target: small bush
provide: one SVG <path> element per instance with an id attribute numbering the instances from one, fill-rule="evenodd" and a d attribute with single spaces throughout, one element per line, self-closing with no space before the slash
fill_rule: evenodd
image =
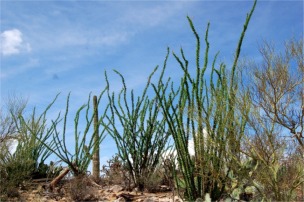
<path id="1" fill-rule="evenodd" d="M 0 194 L 10 194 L 12 188 L 22 186 L 22 184 L 26 181 L 30 179 L 30 176 L 33 171 L 33 162 L 32 160 L 16 158 L 17 159 L 9 159 L 11 160 L 5 163 L 7 164 L 1 164 L 0 167 L 0 174 L 1 172 L 0 179 L 1 186 L 0 190 Z"/>
<path id="2" fill-rule="evenodd" d="M 131 180 L 125 167 L 123 163 L 120 159 L 118 155 L 116 153 L 111 159 L 107 161 L 108 165 L 103 165 L 101 171 L 103 174 L 101 181 L 101 184 L 104 186 L 116 185 L 120 185 L 128 189 L 129 190 L 131 190 Z"/>
<path id="3" fill-rule="evenodd" d="M 145 188 L 149 193 L 153 193 L 161 191 L 161 187 L 163 179 L 163 173 L 160 172 L 156 172 L 154 173 L 149 177 L 144 179 Z"/>
<path id="4" fill-rule="evenodd" d="M 90 185 L 90 179 L 86 176 L 77 176 L 69 182 L 69 187 L 68 191 L 71 197 L 74 201 L 98 201 L 98 199 L 94 194 L 92 187 Z"/>
<path id="5" fill-rule="evenodd" d="M 7 197 L 11 198 L 15 198 L 15 197 L 19 198 L 20 196 L 20 192 L 19 194 L 18 188 L 14 187 L 8 187 L 7 190 Z"/>

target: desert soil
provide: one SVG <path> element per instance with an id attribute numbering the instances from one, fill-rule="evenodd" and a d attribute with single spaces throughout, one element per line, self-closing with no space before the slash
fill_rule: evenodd
<path id="1" fill-rule="evenodd" d="M 57 201 L 60 202 L 83 201 L 107 201 L 124 202 L 128 201 L 145 202 L 181 202 L 182 200 L 172 191 L 160 191 L 155 193 L 141 192 L 132 191 L 132 192 L 127 191 L 123 190 L 122 186 L 117 185 L 105 187 L 90 186 L 80 183 L 78 184 L 62 183 L 54 189 L 51 193 L 48 188 L 48 184 L 40 182 L 41 183 L 33 183 L 23 188 L 18 190 L 17 197 L 11 197 L 6 199 L 7 201 L 42 202 L 53 202 Z"/>

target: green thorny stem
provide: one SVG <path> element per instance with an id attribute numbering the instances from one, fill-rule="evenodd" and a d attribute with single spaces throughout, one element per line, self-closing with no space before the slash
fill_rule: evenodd
<path id="1" fill-rule="evenodd" d="M 90 115 L 90 101 L 91 95 L 89 96 L 88 103 L 81 106 L 77 111 L 74 120 L 74 135 L 75 145 L 73 154 L 67 147 L 66 132 L 68 113 L 69 111 L 70 93 L 67 98 L 66 107 L 65 113 L 63 118 L 61 118 L 61 114 L 60 112 L 55 120 L 51 120 L 51 125 L 46 130 L 45 134 L 39 136 L 31 129 L 30 125 L 26 124 L 22 116 L 21 119 L 31 133 L 50 151 L 67 164 L 75 176 L 82 175 L 86 173 L 89 164 L 91 160 L 96 148 L 94 139 L 93 135 L 86 137 L 91 133 L 90 129 L 92 124 L 95 112 Z M 86 122 L 84 131 L 82 135 L 78 130 L 79 126 L 80 115 L 83 110 L 85 110 L 85 118 Z M 39 119 L 42 119 L 43 123 L 47 123 L 46 114 L 57 99 L 58 94 L 49 106 L 46 109 L 39 117 Z M 105 137 L 105 129 L 103 129 L 99 136 L 99 145 Z M 105 109 L 103 114 L 98 121 L 98 125 L 101 125 L 101 121 L 104 117 L 107 111 L 108 105 Z M 106 87 L 101 93 L 99 97 L 97 103 L 97 107 L 100 102 L 100 100 L 107 89 Z M 61 133 L 58 129 L 58 125 L 62 122 L 63 127 Z M 93 134 L 95 133 L 93 128 Z"/>
<path id="2" fill-rule="evenodd" d="M 50 136 L 52 134 L 46 131 L 46 112 L 42 113 L 39 117 L 36 117 L 36 109 L 34 108 L 32 113 L 29 119 L 25 120 L 23 116 L 20 114 L 16 117 L 12 112 L 11 115 L 16 125 L 18 133 L 18 145 L 16 151 L 12 157 L 16 159 L 16 155 L 22 155 L 22 158 L 28 158 L 35 163 L 34 167 L 34 171 L 37 172 L 40 168 L 40 167 L 44 165 L 45 160 L 52 154 L 41 142 L 37 140 L 36 136 L 43 141 L 46 141 Z M 54 143 L 52 140 L 49 144 L 49 147 L 54 147 Z"/>
<path id="3" fill-rule="evenodd" d="M 123 85 L 124 86 L 116 98 L 114 91 L 111 95 L 108 90 L 108 95 L 110 106 L 111 115 L 104 121 L 108 121 L 109 125 L 107 128 L 108 133 L 112 136 L 116 143 L 118 151 L 118 154 L 125 164 L 131 178 L 135 186 L 139 188 L 139 190 L 143 190 L 148 179 L 154 171 L 159 162 L 161 156 L 166 148 L 167 142 L 169 135 L 164 118 L 160 118 L 161 109 L 158 100 L 155 95 L 151 99 L 148 95 L 148 91 L 150 87 L 152 77 L 158 68 L 158 65 L 150 75 L 142 94 L 135 99 L 133 90 L 131 90 L 130 94 L 128 93 L 124 78 L 122 74 L 114 70 L 120 77 Z M 158 83 L 159 87 L 162 84 L 163 88 L 167 88 L 169 81 L 163 85 L 162 80 L 168 56 L 167 56 Z M 108 86 L 110 85 L 107 77 L 107 73 L 105 73 Z M 123 129 L 119 131 L 120 123 Z M 115 124 L 117 120 L 119 124 Z"/>
<path id="4" fill-rule="evenodd" d="M 166 122 L 173 137 L 177 152 L 179 165 L 182 173 L 185 186 L 185 198 L 192 201 L 204 197 L 204 193 L 210 193 L 212 199 L 217 200 L 224 194 L 229 172 L 234 169 L 237 158 L 234 155 L 239 156 L 239 149 L 240 141 L 244 133 L 245 122 L 245 115 L 240 115 L 237 110 L 235 97 L 237 92 L 237 85 L 235 71 L 239 57 L 244 36 L 251 17 L 256 5 L 256 0 L 251 10 L 246 19 L 236 51 L 235 59 L 232 68 L 229 81 L 226 71 L 226 65 L 222 62 L 217 69 L 216 66 L 217 53 L 212 62 L 210 80 L 207 81 L 205 73 L 208 66 L 209 50 L 208 34 L 210 24 L 208 23 L 205 36 L 205 42 L 206 46 L 204 60 L 204 66 L 200 68 L 200 51 L 201 43 L 200 38 L 189 16 L 188 21 L 196 39 L 196 77 L 191 77 L 189 70 L 189 62 L 186 58 L 183 49 L 180 50 L 182 59 L 173 52 L 173 55 L 185 74 L 181 79 L 180 87 L 176 92 L 172 87 L 169 95 L 165 96 L 167 88 L 162 88 L 162 86 L 153 86 L 161 105 Z M 195 155 L 191 156 L 188 149 L 188 144 L 191 136 L 193 138 Z"/>

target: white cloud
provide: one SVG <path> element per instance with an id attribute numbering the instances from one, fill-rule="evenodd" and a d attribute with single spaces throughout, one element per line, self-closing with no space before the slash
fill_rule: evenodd
<path id="1" fill-rule="evenodd" d="M 9 55 L 18 54 L 23 50 L 27 52 L 31 51 L 31 48 L 29 43 L 24 43 L 22 37 L 22 33 L 20 30 L 16 29 L 10 29 L 12 30 L 7 30 L 1 33 L 1 54 L 5 56 Z"/>
<path id="2" fill-rule="evenodd" d="M 3 146 L 8 149 L 8 152 L 12 155 L 16 152 L 18 144 L 18 140 L 16 139 L 4 139 L 4 141 L 0 143 L 0 146 Z"/>
<path id="3" fill-rule="evenodd" d="M 188 151 L 190 155 L 190 156 L 194 156 L 195 155 L 195 151 L 194 140 L 193 138 L 190 138 L 188 142 Z M 163 157 L 165 158 L 166 157 L 172 153 L 175 158 L 177 155 L 177 151 L 175 149 L 171 151 L 168 151 L 164 152 L 164 153 Z M 207 141 L 208 143 L 207 137 L 208 139 L 208 134 L 206 129 L 203 129 L 203 132 L 204 142 L 208 144 Z"/>

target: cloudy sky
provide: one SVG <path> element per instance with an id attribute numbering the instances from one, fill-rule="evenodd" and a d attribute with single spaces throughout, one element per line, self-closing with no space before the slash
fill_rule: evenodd
<path id="1" fill-rule="evenodd" d="M 105 86 L 104 71 L 109 72 L 112 90 L 118 90 L 121 86 L 119 79 L 111 70 L 116 69 L 124 75 L 128 86 L 136 90 L 141 90 L 150 73 L 156 65 L 162 65 L 168 47 L 177 53 L 182 46 L 192 62 L 195 49 L 195 40 L 189 26 L 186 16 L 190 17 L 199 33 L 203 37 L 207 23 L 211 23 L 209 35 L 211 57 L 220 50 L 220 60 L 230 65 L 245 20 L 246 14 L 251 8 L 253 1 L 207 1 L 203 0 L 189 1 L 93 1 L 42 1 L 1 0 L 1 71 L 0 75 L 1 83 L 1 104 L 8 95 L 13 93 L 28 99 L 29 108 L 36 107 L 42 111 L 60 91 L 61 95 L 51 112 L 55 114 L 64 109 L 65 100 L 68 93 L 72 94 L 71 99 L 72 107 L 76 108 L 87 101 L 89 93 L 98 94 Z M 284 41 L 294 37 L 298 38 L 303 37 L 303 0 L 292 0 L 288 1 L 276 0 L 271 1 L 266 0 L 258 2 L 243 43 L 242 56 L 259 60 L 258 46 L 264 40 L 273 42 L 280 50 Z M 104 159 L 110 157 L 115 146 L 108 137 L 103 143 L 102 154 Z M 167 72 L 173 79 L 178 77 L 179 67 L 172 57 L 170 57 Z"/>

